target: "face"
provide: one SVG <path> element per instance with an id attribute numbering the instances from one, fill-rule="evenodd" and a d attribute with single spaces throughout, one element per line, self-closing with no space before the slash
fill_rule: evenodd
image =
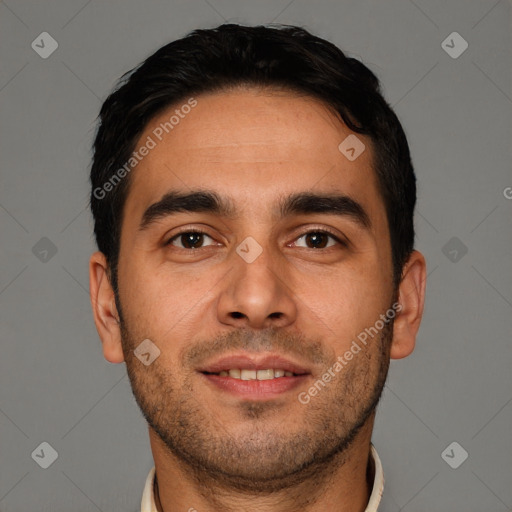
<path id="1" fill-rule="evenodd" d="M 123 217 L 118 274 L 123 351 L 135 397 L 152 429 L 175 457 L 198 469 L 203 468 L 224 478 L 257 485 L 294 477 L 344 450 L 371 415 L 383 387 L 389 362 L 392 322 L 378 322 L 394 304 L 391 252 L 385 209 L 372 168 L 371 140 L 357 134 L 366 149 L 352 162 L 337 148 L 351 133 L 322 103 L 310 98 L 268 91 L 242 90 L 196 97 L 197 104 L 166 133 L 157 130 L 181 105 L 174 106 L 152 121 L 140 138 L 137 149 L 151 137 L 156 144 L 133 171 Z M 134 356 L 134 349 L 147 338 L 161 351 L 159 357 L 147 366 Z M 360 350 L 347 357 L 355 340 Z"/>

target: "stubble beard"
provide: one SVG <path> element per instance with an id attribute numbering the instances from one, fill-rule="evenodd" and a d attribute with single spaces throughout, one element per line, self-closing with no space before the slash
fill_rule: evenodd
<path id="1" fill-rule="evenodd" d="M 127 328 L 126 322 L 121 321 L 123 349 L 133 394 L 147 422 L 169 452 L 196 482 L 205 488 L 217 487 L 251 493 L 269 493 L 296 486 L 314 477 L 318 481 L 333 474 L 334 470 L 344 464 L 346 452 L 362 428 L 372 418 L 382 393 L 389 367 L 389 353 L 393 327 L 391 320 L 378 335 L 341 370 L 331 382 L 298 411 L 303 415 L 295 422 L 296 428 L 287 430 L 280 427 L 288 420 L 281 411 L 282 405 L 275 401 L 262 402 L 248 401 L 239 403 L 237 413 L 242 427 L 234 431 L 219 418 L 212 415 L 200 401 L 196 389 L 197 375 L 190 371 L 179 383 L 171 371 L 160 364 L 158 359 L 147 368 L 134 357 L 133 350 L 137 344 L 136 339 Z M 266 334 L 243 331 L 235 332 L 207 343 L 196 344 L 192 351 L 185 351 L 184 361 L 188 361 L 210 350 L 206 347 L 239 349 L 249 347 L 253 350 L 285 349 L 284 353 L 297 353 L 297 338 L 270 329 Z M 320 342 L 301 342 L 308 356 L 324 363 L 326 369 L 335 364 L 331 357 L 325 355 Z"/>

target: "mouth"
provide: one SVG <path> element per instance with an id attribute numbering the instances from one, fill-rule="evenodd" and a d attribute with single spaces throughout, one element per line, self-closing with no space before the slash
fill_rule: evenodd
<path id="1" fill-rule="evenodd" d="M 240 354 L 221 358 L 197 370 L 204 376 L 209 385 L 218 391 L 227 392 L 240 398 L 248 400 L 263 400 L 276 397 L 301 385 L 312 373 L 304 366 L 277 355 L 256 355 Z"/>
<path id="2" fill-rule="evenodd" d="M 215 375 L 222 377 L 229 377 L 243 381 L 258 380 L 270 380 L 285 377 L 291 377 L 301 375 L 282 369 L 273 369 L 273 368 L 257 370 L 251 369 L 241 369 L 238 368 L 234 369 L 228 369 L 218 372 L 203 372 L 204 374 Z"/>

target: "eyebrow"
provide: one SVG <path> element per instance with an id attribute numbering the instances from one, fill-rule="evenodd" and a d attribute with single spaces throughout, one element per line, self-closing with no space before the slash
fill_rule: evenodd
<path id="1" fill-rule="evenodd" d="M 177 213 L 208 213 L 232 219 L 237 217 L 237 212 L 233 203 L 230 199 L 219 196 L 216 192 L 199 190 L 186 193 L 175 191 L 168 192 L 158 201 L 147 208 L 142 217 L 139 227 L 140 231 L 148 229 L 150 225 L 159 220 Z M 282 197 L 278 203 L 278 216 L 283 218 L 299 214 L 308 214 L 321 213 L 349 217 L 361 227 L 367 230 L 371 229 L 372 224 L 369 216 L 361 204 L 349 196 L 341 194 L 326 194 L 302 192 Z"/>

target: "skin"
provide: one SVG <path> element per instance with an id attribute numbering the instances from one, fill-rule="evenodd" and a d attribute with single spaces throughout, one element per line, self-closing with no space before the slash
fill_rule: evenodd
<path id="1" fill-rule="evenodd" d="M 426 274 L 424 257 L 415 250 L 406 264 L 398 291 L 393 287 L 390 239 L 384 204 L 378 192 L 372 164 L 371 140 L 357 134 L 367 149 L 352 163 L 337 148 L 351 132 L 325 105 L 311 98 L 270 90 L 240 89 L 197 97 L 197 105 L 133 170 L 123 218 L 118 276 L 121 313 L 117 310 L 105 256 L 97 251 L 90 259 L 90 288 L 95 322 L 102 341 L 104 356 L 111 363 L 126 363 L 135 396 L 147 420 L 158 482 L 159 510 L 167 512 L 175 510 L 322 511 L 352 512 L 365 510 L 372 487 L 367 468 L 376 405 L 385 380 L 390 358 L 400 359 L 412 353 L 423 310 Z M 232 353 L 236 348 L 254 356 L 273 351 L 303 364 L 310 372 L 299 388 L 262 401 L 244 400 L 213 387 L 196 368 L 211 357 Z M 190 192 L 197 189 L 213 191 L 231 200 L 237 215 L 229 217 L 203 212 L 168 214 L 142 230 L 138 229 L 145 210 L 169 191 Z M 367 230 L 350 217 L 323 213 L 296 214 L 281 218 L 275 208 L 281 197 L 302 192 L 346 194 L 362 205 L 372 224 Z M 373 325 L 397 298 L 402 308 L 392 324 L 373 338 L 321 392 L 305 405 L 296 400 L 299 392 L 308 390 L 365 329 Z M 164 242 L 190 227 L 206 232 L 201 249 L 182 249 L 180 236 L 169 246 Z M 150 366 L 143 366 L 132 351 L 148 337 L 162 352 Z M 235 250 L 248 235 L 262 247 L 262 253 L 249 264 Z M 304 233 L 329 229 L 346 246 L 329 237 L 326 247 L 315 247 Z M 144 142 L 159 123 L 168 119 L 179 105 L 169 108 L 149 124 L 139 141 Z"/>

